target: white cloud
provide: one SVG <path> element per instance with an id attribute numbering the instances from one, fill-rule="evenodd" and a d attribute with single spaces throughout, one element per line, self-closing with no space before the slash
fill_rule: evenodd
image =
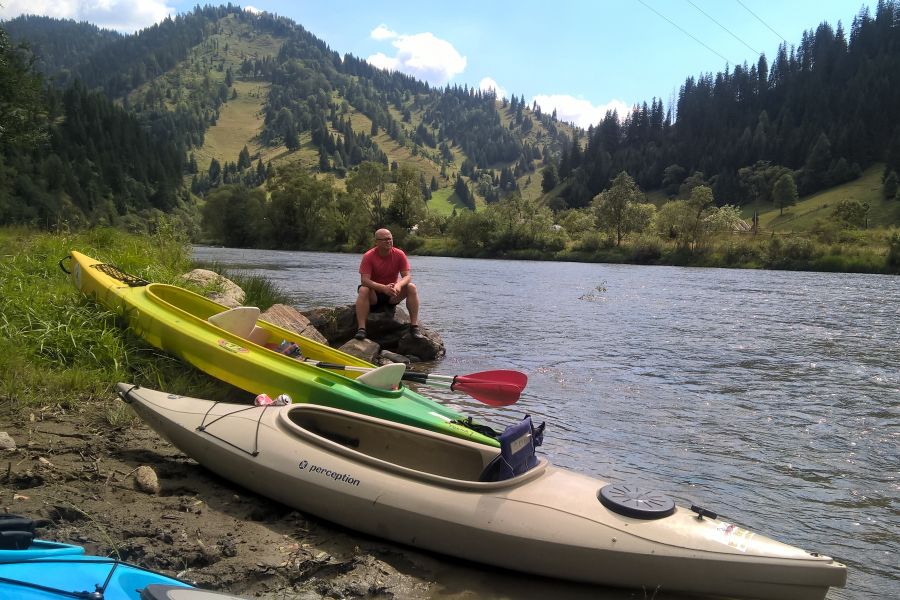
<path id="1" fill-rule="evenodd" d="M 467 64 L 467 58 L 460 55 L 451 43 L 436 37 L 429 32 L 410 35 L 397 35 L 392 44 L 397 50 L 395 57 L 390 57 L 380 52 L 368 57 L 368 62 L 374 66 L 381 68 L 400 71 L 436 85 L 443 85 L 455 76 L 463 72 Z M 372 32 L 377 31 L 381 26 Z"/>
<path id="2" fill-rule="evenodd" d="M 381 24 L 373 30 L 370 34 L 372 38 L 378 41 L 384 41 L 384 40 L 396 38 L 398 35 L 397 33 L 391 30 L 384 24 Z"/>
<path id="3" fill-rule="evenodd" d="M 244 6 L 244 11 L 254 14 L 260 14 L 264 11 L 256 7 L 251 5 L 246 5 L 248 6 Z"/>
<path id="4" fill-rule="evenodd" d="M 166 0 L 1 0 L 0 17 L 8 19 L 24 14 L 42 15 L 55 18 L 89 22 L 103 28 L 129 33 L 145 28 L 161 21 L 167 17 L 176 13 L 176 9 L 168 4 Z"/>
<path id="5" fill-rule="evenodd" d="M 494 90 L 498 98 L 503 98 L 507 96 L 507 91 L 498 84 L 493 78 L 489 77 L 484 77 L 479 83 L 478 89 L 482 91 Z"/>
<path id="6" fill-rule="evenodd" d="M 549 114 L 555 109 L 557 113 L 557 118 L 561 121 L 573 123 L 578 126 L 584 128 L 598 123 L 604 118 L 607 111 L 616 110 L 620 119 L 624 118 L 631 110 L 623 101 L 615 99 L 603 105 L 594 106 L 590 101 L 568 95 L 555 95 L 536 95 L 533 100 L 540 106 L 543 113 Z"/>
<path id="7" fill-rule="evenodd" d="M 398 60 L 395 58 L 389 57 L 380 52 L 367 58 L 369 63 L 377 68 L 388 70 L 397 70 L 398 64 Z"/>

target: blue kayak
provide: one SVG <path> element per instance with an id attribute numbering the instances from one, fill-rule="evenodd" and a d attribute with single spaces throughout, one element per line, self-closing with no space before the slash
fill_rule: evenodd
<path id="1" fill-rule="evenodd" d="M 30 519 L 8 515 L 0 515 L 0 598 L 22 600 L 58 600 L 67 598 L 87 600 L 173 600 L 178 597 L 187 600 L 201 600 L 205 598 L 220 600 L 237 597 L 197 589 L 177 579 L 112 558 L 87 555 L 81 546 L 33 539 L 33 525 Z"/>

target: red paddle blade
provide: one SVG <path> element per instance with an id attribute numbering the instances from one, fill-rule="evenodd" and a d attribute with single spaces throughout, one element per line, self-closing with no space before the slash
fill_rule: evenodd
<path id="1" fill-rule="evenodd" d="M 455 378 L 451 389 L 466 393 L 478 400 L 491 406 L 506 406 L 517 402 L 523 389 L 527 384 L 527 377 L 524 373 L 508 370 L 494 370 L 459 376 Z"/>
<path id="2" fill-rule="evenodd" d="M 476 381 L 481 382 L 493 382 L 500 383 L 512 386 L 516 388 L 521 392 L 527 384 L 528 379 L 526 374 L 518 371 L 510 370 L 492 370 L 463 375 L 456 376 L 454 381 L 458 383 L 463 382 L 467 383 Z"/>

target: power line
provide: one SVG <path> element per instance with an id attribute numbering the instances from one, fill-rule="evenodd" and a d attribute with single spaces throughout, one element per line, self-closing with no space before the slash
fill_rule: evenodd
<path id="1" fill-rule="evenodd" d="M 787 40 L 776 31 L 751 10 L 740 0 L 736 0 L 738 4 L 739 4 L 777 36 L 781 39 L 787 44 Z"/>
<path id="2" fill-rule="evenodd" d="M 690 0 L 686 0 L 688 3 L 705 16 L 716 24 L 721 28 L 743 44 L 755 54 L 758 56 L 761 54 L 753 48 L 742 39 L 735 34 L 711 16 L 704 11 Z"/>
<path id="3" fill-rule="evenodd" d="M 724 60 L 728 63 L 739 64 L 730 60 L 709 46 L 662 14 L 657 11 L 642 0 L 637 0 L 637 1 L 656 14 L 665 20 L 685 34 Z"/>

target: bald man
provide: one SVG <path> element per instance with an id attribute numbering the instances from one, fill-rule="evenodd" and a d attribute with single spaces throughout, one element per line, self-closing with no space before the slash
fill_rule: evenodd
<path id="1" fill-rule="evenodd" d="M 419 299 L 416 286 L 411 280 L 410 265 L 406 255 L 403 251 L 393 246 L 393 237 L 388 229 L 382 228 L 375 231 L 375 246 L 363 255 L 359 269 L 361 283 L 358 287 L 358 294 L 355 305 L 358 329 L 354 337 L 358 340 L 366 339 L 367 333 L 365 328 L 367 317 L 374 307 L 386 307 L 392 310 L 398 304 L 405 299 L 410 318 L 410 334 L 418 339 L 424 337 L 419 330 L 418 321 Z"/>

